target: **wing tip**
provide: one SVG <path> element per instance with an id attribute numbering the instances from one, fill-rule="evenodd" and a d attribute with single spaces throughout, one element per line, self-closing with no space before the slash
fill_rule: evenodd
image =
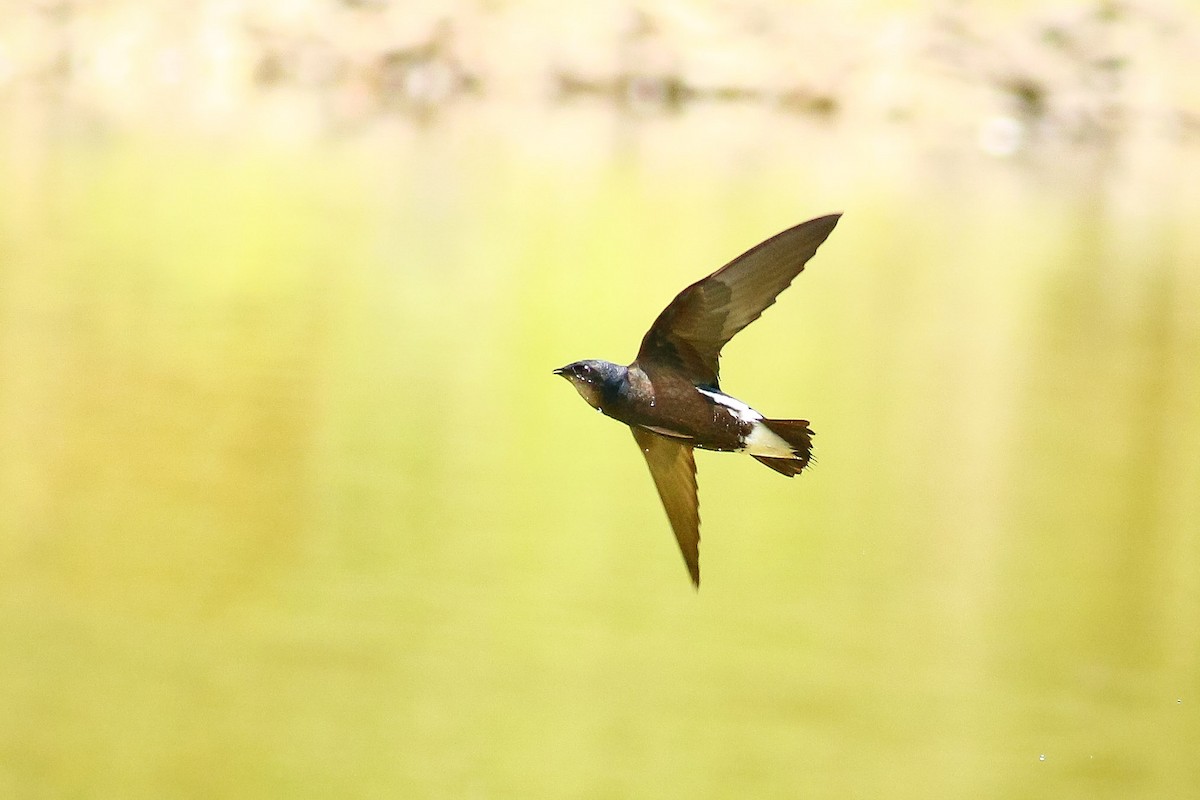
<path id="1" fill-rule="evenodd" d="M 835 228 L 843 214 L 840 210 L 815 218 L 804 224 L 827 229 L 826 236 Z"/>

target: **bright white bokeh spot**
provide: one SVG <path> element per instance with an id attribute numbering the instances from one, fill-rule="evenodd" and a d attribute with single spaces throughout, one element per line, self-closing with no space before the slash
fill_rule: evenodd
<path id="1" fill-rule="evenodd" d="M 1024 124 L 1015 118 L 1008 116 L 994 116 L 986 120 L 981 125 L 977 140 L 979 148 L 985 153 L 994 157 L 1009 157 L 1018 151 L 1024 143 L 1026 129 Z"/>

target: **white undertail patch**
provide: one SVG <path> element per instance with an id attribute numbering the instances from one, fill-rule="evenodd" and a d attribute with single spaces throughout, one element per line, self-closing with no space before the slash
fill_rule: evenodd
<path id="1" fill-rule="evenodd" d="M 741 451 L 753 455 L 778 458 L 795 458 L 794 450 L 790 444 L 760 421 L 754 421 L 751 432 L 744 438 L 744 445 Z"/>

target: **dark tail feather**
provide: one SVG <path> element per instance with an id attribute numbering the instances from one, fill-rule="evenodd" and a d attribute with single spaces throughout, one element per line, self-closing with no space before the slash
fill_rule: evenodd
<path id="1" fill-rule="evenodd" d="M 806 462 L 794 459 L 775 458 L 760 456 L 752 456 L 758 461 L 784 476 L 791 477 L 801 472 Z"/>
<path id="2" fill-rule="evenodd" d="M 782 458 L 753 456 L 759 461 L 773 470 L 788 477 L 798 474 L 810 463 L 814 432 L 808 427 L 808 420 L 777 420 L 765 419 L 761 422 L 786 441 L 793 449 L 793 458 Z"/>

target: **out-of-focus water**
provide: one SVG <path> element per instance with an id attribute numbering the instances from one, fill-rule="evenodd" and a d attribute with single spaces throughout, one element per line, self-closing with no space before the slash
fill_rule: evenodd
<path id="1" fill-rule="evenodd" d="M 1200 784 L 1200 185 L 1200 155 L 1183 145 L 1039 147 L 1007 160 L 927 144 L 901 127 L 870 133 L 739 107 L 630 121 L 585 104 L 547 111 L 515 136 L 480 107 L 426 131 L 408 126 L 315 143 L 7 134 L 0 212 L 0 795 L 34 797 L 1183 797 Z M 837 209 L 846 213 L 831 239 L 781 301 L 726 349 L 723 386 L 768 414 L 812 419 L 819 464 L 792 482 L 738 456 L 700 453 L 703 589 L 693 593 L 642 460 L 621 426 L 591 412 L 550 369 L 581 357 L 631 360 L 645 327 L 678 290 L 780 228 Z"/>

